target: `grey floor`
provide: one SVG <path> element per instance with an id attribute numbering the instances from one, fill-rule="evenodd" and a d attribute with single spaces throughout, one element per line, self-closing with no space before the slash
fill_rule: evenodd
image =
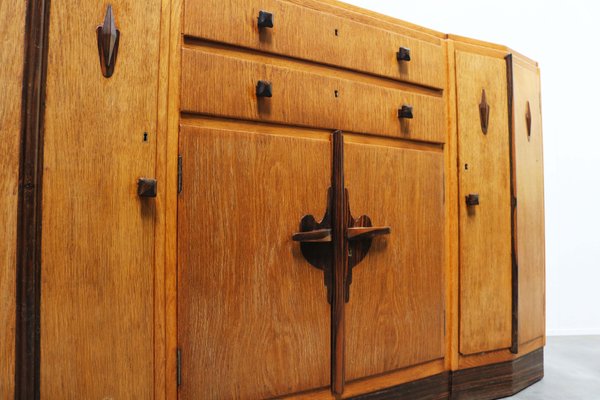
<path id="1" fill-rule="evenodd" d="M 600 336 L 562 336 L 560 337 L 548 337 L 544 353 L 545 375 L 543 380 L 507 399 L 528 400 L 600 400 Z"/>

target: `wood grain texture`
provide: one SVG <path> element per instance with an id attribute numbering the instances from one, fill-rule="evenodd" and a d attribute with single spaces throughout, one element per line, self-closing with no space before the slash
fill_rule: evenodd
<path id="1" fill-rule="evenodd" d="M 238 53 L 232 54 L 215 47 L 199 47 L 194 49 L 184 48 L 182 58 L 182 84 L 181 107 L 184 112 L 214 115 L 251 120 L 260 120 L 293 125 L 367 133 L 441 143 L 445 140 L 445 114 L 443 97 L 431 96 L 338 78 L 332 74 L 322 74 L 295 68 L 293 64 L 281 66 L 268 57 Z M 272 82 L 273 98 L 256 98 L 256 85 L 259 80 Z M 414 119 L 398 119 L 398 108 L 405 104 L 412 105 L 414 109 Z"/>
<path id="2" fill-rule="evenodd" d="M 298 136 L 294 137 L 251 132 L 199 128 L 182 125 L 180 136 L 180 151 L 183 157 L 183 189 L 179 197 L 178 255 L 179 259 L 178 312 L 178 339 L 182 354 L 182 385 L 179 390 L 179 399 L 215 398 L 269 398 L 329 385 L 330 345 L 329 308 L 322 273 L 304 260 L 299 247 L 291 238 L 304 214 L 321 215 L 330 181 L 331 157 L 329 140 Z"/>
<path id="3" fill-rule="evenodd" d="M 186 0 L 185 4 L 183 33 L 187 35 L 230 44 L 346 68 L 438 88 L 444 88 L 444 62 L 440 40 L 431 36 L 429 41 L 422 41 L 410 36 L 411 30 L 406 30 L 404 35 L 380 28 L 375 24 L 369 25 L 345 18 L 338 13 L 333 14 L 285 1 L 275 0 L 232 0 L 225 2 L 218 0 Z M 258 12 L 262 10 L 274 13 L 274 27 L 270 29 L 259 29 L 257 25 Z M 397 62 L 396 53 L 400 46 L 411 48 L 411 60 L 407 62 Z"/>
<path id="4" fill-rule="evenodd" d="M 167 314 L 169 297 L 167 289 L 168 285 L 168 248 L 167 237 L 171 235 L 176 237 L 176 233 L 168 232 L 169 225 L 167 216 L 168 198 L 171 180 L 177 182 L 177 173 L 168 173 L 168 140 L 170 135 L 169 126 L 169 99 L 170 71 L 177 77 L 175 65 L 170 65 L 171 17 L 172 4 L 176 5 L 177 1 L 167 0 L 161 0 L 160 38 L 159 47 L 157 124 L 156 133 L 156 161 L 155 178 L 161 184 L 155 202 L 155 238 L 154 243 L 155 247 L 154 308 L 154 400 L 163 400 L 167 399 L 167 391 L 171 382 L 177 381 L 171 378 L 177 374 L 169 375 L 167 358 L 171 352 L 169 346 L 169 335 Z M 178 95 L 172 96 L 177 99 Z"/>
<path id="5" fill-rule="evenodd" d="M 41 398 L 152 398 L 154 390 L 154 200 L 137 198 L 136 181 L 140 176 L 153 177 L 155 172 L 159 35 L 161 1 L 141 2 L 126 0 L 112 1 L 116 22 L 122 33 L 119 54 L 114 74 L 109 80 L 102 76 L 98 59 L 95 29 L 105 14 L 106 6 L 100 3 L 52 2 L 51 15 L 45 128 L 43 208 L 41 358 Z M 142 140 L 146 131 L 147 141 Z"/>
<path id="6" fill-rule="evenodd" d="M 460 352 L 464 355 L 511 347 L 511 276 L 511 220 L 509 138 L 507 108 L 506 66 L 504 59 L 459 51 L 456 51 L 456 79 L 457 91 L 460 239 Z M 479 114 L 479 105 L 484 88 L 490 108 L 489 127 L 487 134 L 482 133 Z M 479 193 L 480 205 L 475 207 L 467 207 L 464 198 L 471 193 Z"/>
<path id="7" fill-rule="evenodd" d="M 443 153 L 439 151 L 416 151 L 398 147 L 352 143 L 352 135 L 346 135 L 345 176 L 350 201 L 354 215 L 368 214 L 377 225 L 390 226 L 392 234 L 373 241 L 369 254 L 353 271 L 350 300 L 346 312 L 346 380 L 351 381 L 444 357 L 444 232 Z"/>
<path id="8" fill-rule="evenodd" d="M 287 0 L 287 1 L 317 10 L 339 15 L 358 22 L 369 25 L 375 25 L 390 31 L 401 33 L 407 33 L 407 29 L 410 30 L 409 35 L 426 41 L 430 41 L 436 43 L 438 39 L 446 39 L 445 34 L 435 30 L 379 13 L 338 0 Z"/>
<path id="9" fill-rule="evenodd" d="M 446 50 L 448 63 L 447 67 L 448 85 L 445 95 L 447 100 L 448 131 L 446 144 L 444 151 L 446 164 L 445 177 L 445 187 L 446 223 L 447 227 L 446 240 L 446 362 L 446 369 L 454 370 L 458 364 L 459 352 L 459 202 L 458 187 L 457 144 L 458 140 L 457 133 L 456 73 L 455 68 L 454 41 L 446 41 L 447 46 Z"/>
<path id="10" fill-rule="evenodd" d="M 516 182 L 515 194 L 517 199 L 516 216 L 517 263 L 519 274 L 518 296 L 519 300 L 519 344 L 525 343 L 544 336 L 545 332 L 545 242 L 544 197 L 543 153 L 539 70 L 513 63 L 514 111 L 514 146 L 513 165 Z M 531 113 L 531 136 L 529 136 L 526 124 L 526 110 L 529 102 Z"/>
<path id="11" fill-rule="evenodd" d="M 14 398 L 16 295 L 16 263 L 19 163 L 21 128 L 21 109 L 24 51 L 26 2 L 17 2 L 5 1 L 0 3 L 0 59 L 3 66 L 0 70 L 0 85 L 3 94 L 0 98 L 0 166 L 0 221 L 2 221 L 2 239 L 0 243 L 0 327 L 0 398 Z"/>
<path id="12" fill-rule="evenodd" d="M 168 76 L 162 82 L 166 82 L 168 87 L 167 106 L 164 110 L 167 114 L 167 132 L 158 138 L 158 150 L 157 177 L 160 176 L 160 165 L 161 146 L 164 142 L 165 150 L 165 161 L 164 165 L 165 183 L 165 202 L 164 206 L 165 232 L 164 244 L 165 248 L 165 333 L 166 337 L 165 372 L 165 398 L 169 400 L 177 398 L 177 273 L 177 219 L 178 171 L 180 108 L 180 102 L 181 72 L 180 67 L 182 38 L 180 31 L 182 16 L 183 0 L 164 0 L 170 5 L 170 14 L 164 9 L 162 16 L 170 22 L 170 28 L 161 31 L 168 39 L 168 59 L 169 67 Z M 157 204 L 157 211 L 161 210 L 160 200 Z M 162 240 L 158 234 L 156 240 Z M 159 117 L 161 111 L 159 106 Z"/>

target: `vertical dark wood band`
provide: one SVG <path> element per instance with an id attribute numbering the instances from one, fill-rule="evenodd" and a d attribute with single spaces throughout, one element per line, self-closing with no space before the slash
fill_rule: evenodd
<path id="1" fill-rule="evenodd" d="M 22 100 L 22 113 L 17 231 L 16 310 L 15 399 L 40 399 L 40 331 L 41 243 L 41 211 L 43 156 L 43 128 L 49 16 L 49 0 L 28 0 L 27 5 L 27 12 L 25 28 L 25 49 Z"/>
<path id="2" fill-rule="evenodd" d="M 344 370 L 345 364 L 344 360 L 345 342 L 345 301 L 346 279 L 348 270 L 347 231 L 348 226 L 347 213 L 348 207 L 344 179 L 344 161 L 343 156 L 344 150 L 343 135 L 341 131 L 335 131 L 333 135 L 333 148 L 332 189 L 333 193 L 332 206 L 333 221 L 332 225 L 333 257 L 333 296 L 331 310 L 331 344 L 332 352 L 331 379 L 332 393 L 342 395 L 344 387 Z"/>
<path id="3" fill-rule="evenodd" d="M 514 100 L 513 69 L 512 54 L 508 54 L 505 58 L 506 62 L 507 78 L 508 119 L 509 135 L 510 180 L 511 202 L 511 238 L 512 282 L 512 307 L 511 352 L 517 355 L 519 346 L 518 327 L 519 323 L 518 316 L 518 298 L 519 282 L 518 278 L 517 237 L 517 227 L 516 214 L 517 210 L 516 175 L 516 170 L 515 159 L 516 161 L 514 134 L 514 121 L 513 114 Z"/>

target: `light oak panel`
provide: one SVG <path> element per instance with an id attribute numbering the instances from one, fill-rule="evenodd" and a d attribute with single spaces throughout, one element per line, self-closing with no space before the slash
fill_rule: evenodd
<path id="1" fill-rule="evenodd" d="M 105 3 L 51 2 L 45 129 L 42 233 L 41 366 L 41 397 L 50 399 L 85 398 L 96 399 L 115 398 L 153 398 L 154 387 L 154 200 L 137 198 L 137 178 L 155 175 L 159 31 L 161 16 L 161 1 L 115 0 L 112 4 L 117 26 L 122 32 L 114 75 L 109 80 L 103 77 L 100 68 L 95 28 L 103 21 L 106 10 Z M 143 133 L 148 132 L 148 141 L 143 141 Z"/>
<path id="2" fill-rule="evenodd" d="M 0 219 L 2 226 L 0 245 L 0 327 L 0 398 L 12 398 L 14 391 L 16 297 L 16 253 L 19 165 L 19 157 L 21 130 L 21 110 L 24 46 L 26 1 L 2 1 L 0 6 L 0 58 L 2 65 L 0 69 L 0 86 L 2 93 L 0 101 Z"/>
<path id="3" fill-rule="evenodd" d="M 178 340 L 182 353 L 182 385 L 179 390 L 179 399 L 209 399 L 216 398 L 247 399 L 270 398 L 329 385 L 330 355 L 330 311 L 322 272 L 311 266 L 302 256 L 299 245 L 290 239 L 304 214 L 322 215 L 325 211 L 327 190 L 330 184 L 330 144 L 327 138 L 279 136 L 263 133 L 182 126 L 180 135 L 180 151 L 183 157 L 183 189 L 178 201 Z"/>
<path id="4" fill-rule="evenodd" d="M 459 204 L 460 300 L 460 352 L 465 355 L 511 347 L 511 314 L 512 296 L 510 168 L 506 68 L 505 59 L 458 51 L 455 53 L 456 69 L 458 127 Z M 479 111 L 483 88 L 486 92 L 487 102 L 490 106 L 489 126 L 487 134 L 482 133 Z M 479 194 L 480 206 L 466 207 L 465 197 L 470 193 Z"/>
<path id="5" fill-rule="evenodd" d="M 356 70 L 433 87 L 444 88 L 444 63 L 441 40 L 429 36 L 430 41 L 424 41 L 408 36 L 411 32 L 408 28 L 405 35 L 341 17 L 340 13 L 332 14 L 284 1 L 274 0 L 231 0 L 224 2 L 220 0 L 185 0 L 183 34 L 230 44 Z M 273 13 L 274 25 L 272 29 L 258 29 L 257 22 L 258 15 L 261 10 Z M 400 46 L 411 48 L 411 60 L 407 62 L 397 62 L 396 53 Z"/>
<path id="6" fill-rule="evenodd" d="M 355 218 L 363 214 L 369 215 L 374 225 L 392 227 L 389 236 L 374 239 L 369 254 L 353 271 L 349 302 L 347 306 L 346 343 L 346 379 L 350 381 L 427 362 L 444 356 L 444 201 L 444 187 L 443 183 L 444 157 L 442 151 L 419 151 L 394 147 L 353 143 L 351 137 L 346 135 L 345 176 L 351 210 Z"/>
<path id="7" fill-rule="evenodd" d="M 513 63 L 514 113 L 514 146 L 513 165 L 516 182 L 515 194 L 517 198 L 516 219 L 517 258 L 519 291 L 518 295 L 519 323 L 519 343 L 522 344 L 544 336 L 545 332 L 545 234 L 544 211 L 543 154 L 539 69 Z M 529 137 L 526 120 L 527 103 L 529 103 L 531 115 L 531 134 Z"/>
<path id="8" fill-rule="evenodd" d="M 184 48 L 182 58 L 182 83 L 181 106 L 183 112 L 204 114 L 330 129 L 342 129 L 346 131 L 360 132 L 441 143 L 445 141 L 445 120 L 444 99 L 440 96 L 430 96 L 338 78 L 332 74 L 322 74 L 276 65 L 267 57 L 247 59 L 218 54 L 219 49 L 205 48 Z M 256 98 L 256 85 L 259 80 L 272 82 L 273 98 Z M 398 119 L 398 109 L 404 104 L 413 105 L 414 119 Z"/>

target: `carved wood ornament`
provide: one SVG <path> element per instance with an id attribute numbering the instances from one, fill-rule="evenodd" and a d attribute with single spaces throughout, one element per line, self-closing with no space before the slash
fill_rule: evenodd
<path id="1" fill-rule="evenodd" d="M 103 76 L 107 78 L 111 77 L 113 75 L 117 57 L 119 44 L 120 32 L 116 27 L 112 9 L 112 5 L 108 5 L 103 24 L 97 27 L 96 31 L 97 35 L 98 48 L 101 68 Z"/>
<path id="2" fill-rule="evenodd" d="M 391 230 L 389 227 L 373 227 L 370 219 L 366 214 L 354 219 L 350 213 L 348 192 L 344 185 L 343 156 L 344 147 L 342 131 L 336 131 L 332 134 L 333 150 L 333 160 L 331 186 L 328 190 L 327 207 L 323 219 L 319 222 L 311 215 L 306 215 L 301 219 L 300 232 L 293 234 L 292 239 L 299 242 L 304 257 L 310 264 L 323 271 L 328 295 L 328 300 L 331 305 L 332 335 L 332 384 L 332 391 L 337 394 L 343 393 L 344 381 L 344 337 L 345 305 L 349 300 L 349 290 L 352 279 L 352 269 L 363 260 L 370 248 L 372 240 L 375 236 L 389 234 Z"/>
<path id="3" fill-rule="evenodd" d="M 489 122 L 490 107 L 487 101 L 485 89 L 483 89 L 482 92 L 482 96 L 481 101 L 479 105 L 479 111 L 481 123 L 481 127 L 483 134 L 487 134 L 488 130 Z"/>
<path id="4" fill-rule="evenodd" d="M 526 117 L 527 134 L 529 140 L 531 136 L 531 130 L 532 118 L 530 106 L 530 102 L 528 101 L 527 100 L 526 107 L 526 112 L 525 119 Z"/>

